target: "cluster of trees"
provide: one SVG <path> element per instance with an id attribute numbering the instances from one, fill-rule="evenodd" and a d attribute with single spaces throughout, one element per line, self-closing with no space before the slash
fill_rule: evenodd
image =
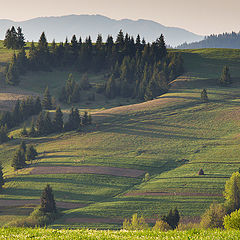
<path id="1" fill-rule="evenodd" d="M 206 36 L 204 40 L 197 42 L 191 43 L 189 44 L 185 43 L 177 47 L 179 49 L 189 49 L 208 48 L 224 48 L 239 49 L 240 47 L 240 33 L 233 32 L 231 33 L 226 33 L 215 35 Z"/>
<path id="2" fill-rule="evenodd" d="M 127 34 L 125 35 L 120 31 L 115 42 L 111 36 L 108 36 L 107 41 L 104 43 L 101 35 L 99 35 L 95 44 L 93 44 L 90 36 L 83 43 L 80 37 L 78 42 L 74 34 L 70 42 L 66 39 L 65 43 L 56 44 L 54 41 L 49 47 L 45 34 L 42 34 L 37 45 L 32 42 L 29 52 L 29 57 L 24 59 L 23 64 L 25 69 L 34 71 L 39 70 L 49 71 L 53 68 L 70 68 L 81 72 L 94 71 L 92 72 L 107 71 L 111 72 L 107 81 L 105 89 L 106 96 L 112 98 L 118 95 L 125 97 L 130 96 L 148 100 L 153 98 L 167 91 L 169 82 L 184 72 L 183 61 L 180 54 L 172 53 L 168 53 L 166 47 L 163 35 L 151 44 L 147 43 L 138 35 L 136 40 Z M 19 74 L 15 74 L 18 68 L 18 57 L 14 57 L 8 68 L 6 75 L 6 82 L 11 83 L 18 84 L 19 80 Z M 67 84 L 75 84 L 73 89 L 70 90 L 63 87 L 63 96 L 62 101 L 70 102 L 78 101 L 79 93 L 79 86 L 70 79 Z M 84 80 L 82 88 L 86 89 L 90 87 L 89 82 Z"/>
<path id="3" fill-rule="evenodd" d="M 22 28 L 20 27 L 17 28 L 17 32 L 14 26 L 12 26 L 12 28 L 7 30 L 4 41 L 4 46 L 8 48 L 9 49 L 22 49 L 25 45 L 25 39 L 24 35 L 22 31 Z"/>
<path id="4" fill-rule="evenodd" d="M 0 143 L 3 143 L 8 141 L 9 140 L 8 133 L 8 129 L 18 126 L 19 124 L 23 122 L 31 116 L 38 114 L 42 111 L 42 107 L 41 102 L 39 97 L 38 96 L 35 100 L 33 97 L 28 97 L 27 99 L 23 100 L 18 100 L 15 105 L 13 111 L 14 112 L 5 111 L 7 112 L 1 112 L 0 117 Z"/>
<path id="5" fill-rule="evenodd" d="M 24 141 L 20 143 L 20 145 L 18 150 L 16 152 L 12 161 L 12 167 L 16 170 L 23 168 L 26 166 L 26 161 L 31 161 L 35 159 L 38 154 L 36 150 L 33 145 L 28 145 L 27 147 Z"/>
<path id="6" fill-rule="evenodd" d="M 35 115 L 42 111 L 42 108 L 40 99 L 38 96 L 35 100 L 33 97 L 29 97 L 23 100 L 18 100 L 15 105 L 13 111 L 14 112 L 2 112 L 0 116 L 0 126 L 7 126 L 8 130 L 9 129 L 16 126 L 23 122 L 31 116 Z"/>
<path id="7" fill-rule="evenodd" d="M 72 73 L 70 73 L 67 80 L 65 84 L 65 86 L 63 86 L 59 97 L 59 101 L 65 103 L 70 104 L 79 102 L 81 98 L 81 90 L 87 90 L 91 88 L 91 84 L 89 82 L 88 75 L 86 74 L 83 75 L 79 85 L 73 78 L 73 77 Z"/>
<path id="8" fill-rule="evenodd" d="M 27 131 L 25 125 L 21 133 L 24 136 L 34 137 L 39 136 L 44 136 L 53 133 L 59 133 L 65 131 L 69 131 L 76 130 L 81 131 L 84 126 L 89 125 L 93 122 L 92 121 L 91 115 L 86 112 L 81 116 L 78 109 L 76 108 L 71 108 L 70 115 L 69 113 L 68 121 L 64 124 L 63 118 L 63 114 L 60 107 L 57 107 L 55 114 L 54 115 L 52 120 L 48 111 L 43 112 L 43 111 L 39 114 L 35 122 L 33 118 L 29 131 Z"/>
<path id="9" fill-rule="evenodd" d="M 156 223 L 153 229 L 156 230 L 164 231 L 176 229 L 178 225 L 180 220 L 180 216 L 178 211 L 176 207 L 173 211 L 172 208 L 167 215 L 161 217 L 161 219 L 156 221 Z M 148 229 L 149 227 L 144 218 L 142 217 L 144 216 L 138 217 L 138 215 L 137 214 L 133 214 L 132 218 L 130 220 L 126 219 L 124 220 L 123 225 L 123 229 L 130 230 L 141 230 Z"/>

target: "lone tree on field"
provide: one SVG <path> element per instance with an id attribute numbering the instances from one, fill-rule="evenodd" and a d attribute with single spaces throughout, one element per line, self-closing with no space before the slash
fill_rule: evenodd
<path id="1" fill-rule="evenodd" d="M 230 71 L 228 66 L 224 66 L 222 72 L 222 74 L 220 78 L 220 84 L 225 86 L 231 84 L 232 82 L 230 74 Z"/>
<path id="2" fill-rule="evenodd" d="M 14 157 L 12 162 L 12 166 L 14 169 L 15 170 L 21 169 L 22 168 L 26 165 L 25 160 L 26 160 L 25 157 L 25 152 L 23 150 L 19 149 L 16 153 Z"/>
<path id="3" fill-rule="evenodd" d="M 204 175 L 204 172 L 202 168 L 201 168 L 198 173 L 198 175 Z"/>
<path id="4" fill-rule="evenodd" d="M 57 212 L 56 205 L 54 198 L 54 196 L 52 190 L 52 189 L 49 184 L 48 184 L 43 191 L 41 197 L 41 205 L 40 210 L 44 213 L 55 213 Z"/>
<path id="5" fill-rule="evenodd" d="M 224 194 L 225 198 L 226 199 L 225 204 L 228 210 L 229 211 L 231 212 L 239 209 L 240 207 L 240 173 L 238 172 L 234 172 L 236 173 L 233 173 L 229 180 L 226 181 Z"/>
<path id="6" fill-rule="evenodd" d="M 201 100 L 204 102 L 208 102 L 208 98 L 207 91 L 206 89 L 203 89 L 201 93 Z"/>

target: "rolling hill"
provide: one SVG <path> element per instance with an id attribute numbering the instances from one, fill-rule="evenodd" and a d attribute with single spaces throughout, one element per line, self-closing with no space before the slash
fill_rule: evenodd
<path id="1" fill-rule="evenodd" d="M 115 38 L 120 30 L 121 29 L 125 32 L 136 37 L 139 33 L 148 42 L 155 41 L 162 33 L 165 36 L 167 44 L 172 46 L 176 46 L 186 42 L 192 42 L 202 40 L 203 37 L 180 28 L 171 27 L 167 27 L 153 21 L 140 19 L 136 21 L 127 19 L 117 20 L 112 19 L 99 15 L 68 15 L 70 16 L 54 17 L 42 17 L 20 22 L 16 22 L 9 20 L 0 20 L 0 39 L 4 38 L 7 29 L 13 26 L 18 26 L 22 27 L 28 41 L 37 41 L 44 30 L 50 42 L 55 38 L 56 42 L 65 41 L 66 36 L 70 40 L 74 33 L 79 37 L 81 36 L 83 40 L 90 35 L 95 42 L 98 34 L 100 32 L 105 40 L 110 33 Z"/>
<path id="2" fill-rule="evenodd" d="M 95 102 L 90 103 L 86 99 L 77 106 L 82 112 L 86 109 L 92 112 L 93 120 L 93 125 L 83 132 L 72 132 L 57 134 L 36 138 L 25 138 L 20 135 L 21 128 L 14 129 L 10 134 L 15 139 L 0 146 L 0 158 L 3 165 L 6 182 L 0 196 L 0 208 L 1 212 L 0 221 L 1 226 L 12 221 L 28 215 L 39 201 L 39 195 L 48 182 L 53 188 L 57 203 L 63 214 L 51 227 L 81 227 L 85 226 L 89 228 L 117 229 L 121 227 L 123 219 L 130 216 L 134 213 L 142 214 L 151 225 L 161 215 L 167 213 L 169 209 L 177 206 L 185 222 L 191 220 L 198 221 L 199 217 L 213 201 L 220 202 L 224 201 L 222 194 L 226 181 L 234 171 L 238 171 L 240 163 L 239 157 L 240 129 L 239 121 L 240 115 L 239 106 L 240 86 L 239 82 L 240 70 L 239 66 L 240 58 L 240 50 L 224 49 L 202 49 L 200 50 L 171 50 L 181 52 L 185 62 L 186 74 L 175 80 L 169 92 L 154 100 L 142 103 L 137 103 L 130 99 L 121 99 L 117 98 L 112 102 L 98 95 Z M 48 72 L 28 73 L 22 77 L 20 86 L 15 88 L 15 91 L 24 91 L 30 94 L 37 94 L 41 93 L 47 82 L 53 94 L 57 97 L 59 87 L 65 82 L 68 72 Z M 39 158 L 27 168 L 14 172 L 11 166 L 11 161 L 16 149 L 22 140 L 35 145 L 39 153 Z M 231 87 L 220 87 L 218 83 L 219 76 L 224 65 L 229 65 L 234 82 Z M 201 102 L 200 93 L 203 88 L 207 88 L 209 99 L 208 103 Z M 90 78 L 91 83 L 103 82 L 103 76 L 94 74 Z M 0 59 L 4 62 L 8 61 L 5 48 L 0 48 Z M 201 177 L 197 175 L 199 168 L 203 168 L 205 175 Z M 70 106 L 65 105 L 63 111 L 67 114 Z M 149 173 L 150 179 L 144 180 L 145 173 Z M 74 73 L 78 81 L 80 77 L 79 73 Z"/>

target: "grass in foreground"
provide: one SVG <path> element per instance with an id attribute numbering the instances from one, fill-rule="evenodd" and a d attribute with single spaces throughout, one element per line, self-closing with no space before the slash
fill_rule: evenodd
<path id="1" fill-rule="evenodd" d="M 0 230 L 0 239 L 64 239 L 79 239 L 92 240 L 96 239 L 113 240 L 120 240 L 129 239 L 133 240 L 148 239 L 155 240 L 174 239 L 189 240 L 187 239 L 196 240 L 206 239 L 211 240 L 227 239 L 238 240 L 240 235 L 240 231 L 226 231 L 217 229 L 209 230 L 201 230 L 193 229 L 185 231 L 167 231 L 169 232 L 147 231 L 114 231 L 84 230 L 85 229 L 77 230 L 59 230 L 39 228 L 35 229 L 21 228 L 4 228 Z"/>

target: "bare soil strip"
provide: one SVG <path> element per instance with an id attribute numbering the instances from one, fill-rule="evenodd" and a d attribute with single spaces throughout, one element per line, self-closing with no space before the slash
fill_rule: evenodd
<path id="1" fill-rule="evenodd" d="M 116 176 L 127 177 L 131 177 L 135 178 L 140 176 L 144 174 L 144 171 L 140 170 L 121 168 L 114 167 L 98 166 L 74 166 L 76 167 L 68 166 L 51 166 L 47 167 L 39 166 L 40 167 L 36 167 L 29 173 L 33 175 L 50 174 L 99 174 Z"/>
<path id="2" fill-rule="evenodd" d="M 21 206 L 34 205 L 38 205 L 40 204 L 40 200 L 36 199 L 30 200 L 14 200 L 0 199 L 0 207 L 8 207 Z M 62 208 L 71 209 L 75 208 L 79 208 L 87 206 L 86 204 L 77 203 L 65 202 L 61 202 L 57 201 L 56 203 L 57 207 Z"/>
<path id="3" fill-rule="evenodd" d="M 127 193 L 123 196 L 203 196 L 216 197 L 220 197 L 223 195 L 221 194 L 202 193 L 186 192 L 130 192 L 128 193 Z"/>

